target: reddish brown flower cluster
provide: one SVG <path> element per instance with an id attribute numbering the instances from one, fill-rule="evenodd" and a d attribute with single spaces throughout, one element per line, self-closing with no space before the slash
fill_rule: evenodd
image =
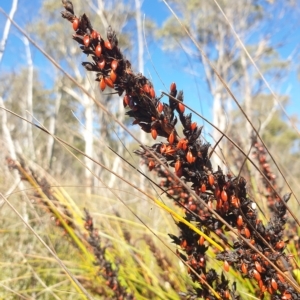
<path id="1" fill-rule="evenodd" d="M 64 230 L 64 233 L 66 233 L 65 229 L 62 223 L 63 221 L 68 226 L 72 228 L 76 228 L 73 222 L 73 217 L 69 210 L 56 199 L 52 192 L 51 187 L 48 181 L 44 176 L 40 176 L 40 174 L 31 168 L 26 165 L 23 161 L 17 161 L 7 157 L 6 160 L 9 169 L 14 169 L 18 171 L 22 180 L 23 181 L 28 182 L 36 188 L 33 198 L 38 204 L 42 204 L 44 209 L 51 213 L 53 222 L 55 220 L 55 224 Z M 62 217 L 62 219 L 57 218 L 57 211 L 59 211 Z M 49 201 L 51 201 L 51 206 Z"/>
<path id="2" fill-rule="evenodd" d="M 254 149 L 253 156 L 258 160 L 260 167 L 261 171 L 265 176 L 266 178 L 263 178 L 263 183 L 266 190 L 266 194 L 265 196 L 267 200 L 268 206 L 268 208 L 272 211 L 274 211 L 274 209 L 276 201 L 279 201 L 279 198 L 277 194 L 273 189 L 277 190 L 278 186 L 277 188 L 276 176 L 271 170 L 270 165 L 268 162 L 267 157 L 267 153 L 265 149 L 262 144 L 258 141 L 256 135 L 252 136 L 252 144 L 255 150 Z M 266 180 L 267 177 L 268 180 Z M 274 188 L 271 187 L 273 186 Z"/>
<path id="3" fill-rule="evenodd" d="M 194 222 L 200 229 L 208 234 L 212 231 L 218 234 L 221 242 L 230 249 L 216 255 L 217 259 L 224 262 L 224 268 L 227 272 L 230 266 L 241 273 L 244 277 L 253 278 L 257 282 L 259 295 L 262 299 L 266 290 L 272 295 L 270 299 L 300 299 L 300 296 L 264 258 L 250 247 L 249 243 L 270 260 L 279 266 L 279 261 L 287 266 L 280 268 L 284 271 L 289 269 L 288 259 L 284 253 L 285 243 L 283 239 L 283 227 L 286 221 L 286 207 L 280 198 L 275 204 L 276 209 L 273 217 L 265 226 L 257 217 L 257 212 L 255 204 L 247 195 L 245 178 L 224 174 L 220 168 L 213 170 L 208 154 L 209 144 L 203 143 L 200 137 L 202 128 L 192 121 L 192 114 L 184 114 L 185 110 L 183 103 L 183 91 L 178 92 L 175 82 L 171 84 L 168 104 L 162 102 L 156 97 L 152 83 L 141 74 L 133 74 L 130 63 L 125 58 L 118 47 L 118 41 L 114 32 L 109 26 L 106 41 L 92 27 L 90 22 L 85 14 L 80 17 L 75 16 L 70 1 L 63 1 L 66 9 L 61 15 L 73 23 L 73 29 L 77 32 L 72 36 L 81 46 L 84 53 L 91 56 L 93 62 L 84 62 L 83 64 L 87 70 L 96 72 L 96 80 L 100 81 L 100 89 L 104 90 L 108 86 L 116 90 L 120 96 L 125 93 L 123 100 L 124 106 L 129 108 L 127 115 L 134 118 L 134 124 L 138 124 L 144 131 L 150 133 L 154 140 L 159 136 L 167 138 L 166 142 L 155 144 L 151 146 L 143 146 L 136 152 L 145 162 L 151 170 L 155 170 L 162 179 L 161 186 L 167 195 L 186 210 L 186 220 Z M 191 278 L 201 286 L 194 291 L 181 294 L 193 299 L 199 297 L 206 299 L 239 299 L 234 283 L 230 289 L 229 283 L 223 274 L 219 275 L 212 269 L 207 269 L 206 265 L 207 261 L 206 254 L 208 247 L 205 240 L 183 223 L 179 222 L 180 236 L 170 235 L 174 243 L 182 249 L 177 253 L 188 265 Z M 229 225 L 237 230 L 244 239 L 237 238 L 231 246 L 227 239 L 226 232 L 228 228 L 219 220 L 221 216 Z M 187 189 L 166 170 L 164 166 L 174 168 L 174 174 L 188 184 L 199 197 L 197 199 L 190 194 Z M 177 121 L 176 112 L 183 128 L 183 138 L 180 137 L 175 128 Z M 153 152 L 164 165 L 159 164 L 152 154 Z M 282 198 L 286 203 L 289 199 L 289 194 Z M 213 293 L 209 287 L 213 287 L 219 296 Z"/>
<path id="4" fill-rule="evenodd" d="M 65 227 L 57 216 L 57 210 L 59 211 L 63 221 L 68 226 L 74 229 L 78 232 L 79 228 L 77 228 L 73 221 L 73 217 L 68 209 L 60 204 L 60 200 L 56 198 L 51 189 L 51 185 L 45 177 L 41 176 L 31 168 L 27 166 L 22 162 L 20 162 L 7 158 L 7 164 L 10 169 L 16 169 L 19 173 L 23 181 L 27 181 L 37 189 L 34 195 L 37 202 L 43 204 L 43 206 L 52 216 L 55 221 L 55 224 L 63 230 L 64 234 L 68 234 Z M 100 267 L 99 275 L 106 279 L 107 286 L 113 290 L 116 299 L 121 300 L 133 300 L 134 298 L 131 294 L 126 291 L 124 287 L 122 287 L 117 277 L 118 273 L 117 269 L 113 270 L 110 262 L 105 258 L 106 246 L 100 246 L 100 238 L 97 229 L 94 228 L 92 218 L 87 210 L 85 210 L 85 228 L 89 234 L 88 238 L 84 233 L 79 235 L 85 237 L 91 247 L 96 259 L 95 265 Z M 95 287 L 87 280 L 83 280 L 82 284 L 95 292 L 100 290 L 103 294 L 105 291 L 99 287 Z M 53 205 L 48 205 L 50 200 Z"/>
<path id="5" fill-rule="evenodd" d="M 114 291 L 115 299 L 120 300 L 131 300 L 135 299 L 132 294 L 128 293 L 124 287 L 120 283 L 118 277 L 118 270 L 112 268 L 112 264 L 105 258 L 105 254 L 107 247 L 105 246 L 101 247 L 101 243 L 98 231 L 93 224 L 93 220 L 87 209 L 85 209 L 85 227 L 89 234 L 88 243 L 92 246 L 93 250 L 96 260 L 95 264 L 100 267 L 101 272 L 101 276 L 103 276 L 106 280 L 106 284 Z"/>

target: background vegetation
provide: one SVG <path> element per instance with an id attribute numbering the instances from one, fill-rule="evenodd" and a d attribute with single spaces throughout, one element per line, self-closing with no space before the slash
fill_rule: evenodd
<path id="1" fill-rule="evenodd" d="M 169 214 L 156 206 L 143 192 L 162 199 L 176 212 L 183 214 L 182 210 L 176 207 L 147 179 L 127 164 L 120 156 L 151 177 L 147 169 L 132 152 L 140 146 L 56 66 L 41 54 L 40 49 L 44 51 L 85 89 L 98 100 L 136 135 L 142 143 L 151 144 L 149 135 L 140 132 L 125 115 L 122 99 L 118 95 L 105 92 L 100 94 L 98 82 L 80 66 L 85 57 L 71 37 L 72 26 L 61 19 L 62 3 L 56 0 L 32 1 L 12 0 L 10 5 L 0 5 L 36 43 L 37 47 L 2 14 L 0 20 L 0 105 L 18 116 L 1 109 L 1 141 L 0 220 L 0 297 L 7 299 L 77 299 L 85 298 L 108 299 L 115 297 L 113 283 L 101 275 L 106 266 L 95 266 L 95 258 L 89 242 L 88 219 L 84 209 L 88 210 L 98 231 L 101 246 L 106 252 L 105 262 L 109 264 L 120 284 L 138 299 L 180 299 L 179 291 L 187 292 L 193 285 L 185 267 L 174 253 L 176 248 L 167 234 L 176 234 L 178 230 Z M 270 218 L 265 186 L 260 174 L 226 138 L 231 137 L 252 159 L 257 153 L 252 144 L 253 127 L 246 121 L 245 114 L 263 139 L 274 160 L 266 154 L 279 194 L 293 193 L 289 206 L 299 221 L 299 206 L 296 198 L 299 193 L 299 101 L 297 93 L 299 60 L 299 1 L 257 1 L 253 0 L 229 1 L 167 1 L 179 16 L 180 22 L 163 6 L 158 6 L 156 14 L 148 18 L 149 1 L 95 1 L 73 0 L 77 15 L 85 12 L 103 35 L 110 24 L 117 33 L 120 47 L 133 64 L 133 69 L 152 78 L 158 95 L 160 89 L 168 92 L 170 83 L 176 81 L 177 87 L 185 91 L 185 103 L 196 110 L 214 124 L 220 132 L 199 118 L 196 122 L 204 124 L 204 136 L 213 146 L 224 136 L 212 155 L 214 170 L 219 166 L 235 175 L 242 174 L 248 182 L 248 192 L 259 204 L 263 221 Z M 226 274 L 229 280 L 236 280 L 242 299 L 255 299 L 257 286 L 232 272 Z M 295 223 L 292 231 L 286 230 L 287 252 L 295 255 L 294 274 L 296 278 L 299 255 L 297 230 Z M 236 98 L 235 103 L 212 68 L 217 70 Z M 211 258 L 210 264 L 217 269 L 224 268 L 221 262 Z M 21 119 L 20 116 L 48 130 L 49 134 Z M 62 144 L 53 135 L 79 149 L 81 153 Z M 136 184 L 141 191 L 133 189 L 127 182 Z M 121 176 L 116 178 L 109 170 Z M 263 169 L 257 160 L 258 168 Z"/>

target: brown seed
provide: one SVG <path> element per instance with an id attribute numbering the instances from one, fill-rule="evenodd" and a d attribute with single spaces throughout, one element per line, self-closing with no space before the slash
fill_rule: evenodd
<path id="1" fill-rule="evenodd" d="M 271 280 L 271 284 L 272 288 L 276 291 L 278 288 L 277 281 L 276 283 L 275 279 L 272 278 Z"/>
<path id="2" fill-rule="evenodd" d="M 153 87 L 150 87 L 150 92 L 149 93 L 151 97 L 151 98 L 155 98 L 155 91 Z"/>
<path id="3" fill-rule="evenodd" d="M 91 34 L 92 39 L 97 39 L 99 35 L 99 33 L 97 31 L 93 30 Z"/>
<path id="4" fill-rule="evenodd" d="M 245 275 L 249 274 L 248 273 L 247 265 L 244 263 L 242 263 L 241 268 L 243 274 Z"/>
<path id="5" fill-rule="evenodd" d="M 224 189 L 221 193 L 221 198 L 225 203 L 228 199 L 228 198 L 227 194 L 225 190 Z"/>
<path id="6" fill-rule="evenodd" d="M 73 20 L 73 24 L 72 25 L 74 30 L 77 31 L 78 27 L 79 27 L 79 23 L 80 23 L 78 18 L 76 18 Z"/>
<path id="7" fill-rule="evenodd" d="M 104 43 L 104 45 L 107 49 L 112 50 L 112 45 L 107 39 Z"/>
<path id="8" fill-rule="evenodd" d="M 225 260 L 224 263 L 224 269 L 227 273 L 229 271 L 230 267 L 228 261 Z"/>
<path id="9" fill-rule="evenodd" d="M 221 199 L 217 199 L 216 210 L 221 210 L 223 203 Z"/>
<path id="10" fill-rule="evenodd" d="M 206 185 L 204 183 L 202 184 L 200 189 L 202 193 L 206 192 Z"/>
<path id="11" fill-rule="evenodd" d="M 225 299 L 229 299 L 230 298 L 230 294 L 228 290 L 227 289 L 224 293 L 224 297 Z"/>
<path id="12" fill-rule="evenodd" d="M 245 238 L 250 238 L 251 234 L 249 229 L 246 227 L 244 229 L 244 235 L 247 237 Z"/>
<path id="13" fill-rule="evenodd" d="M 155 167 L 155 164 L 153 160 L 150 160 L 148 164 L 149 169 L 150 171 L 154 169 L 153 168 Z"/>
<path id="14" fill-rule="evenodd" d="M 117 60 L 113 60 L 111 63 L 111 66 L 112 70 L 116 71 L 115 70 L 117 69 L 118 65 L 118 61 Z"/>
<path id="15" fill-rule="evenodd" d="M 232 195 L 231 198 L 231 203 L 234 207 L 239 208 L 240 206 L 240 202 L 239 198 L 238 198 L 234 195 Z"/>
<path id="16" fill-rule="evenodd" d="M 199 245 L 203 245 L 205 241 L 204 237 L 202 236 L 200 236 L 199 241 Z"/>
<path id="17" fill-rule="evenodd" d="M 243 219 L 241 215 L 239 215 L 237 219 L 237 225 L 241 227 L 242 225 L 243 227 Z"/>
<path id="18" fill-rule="evenodd" d="M 104 91 L 106 87 L 106 83 L 104 79 L 105 78 L 101 78 L 100 83 L 100 87 L 101 91 Z"/>
<path id="19" fill-rule="evenodd" d="M 285 283 L 285 280 L 283 276 L 279 273 L 277 273 L 277 276 L 279 280 L 283 283 Z"/>
<path id="20" fill-rule="evenodd" d="M 292 295 L 290 293 L 286 292 L 284 292 L 284 294 L 281 299 L 283 300 L 287 300 L 292 299 Z"/>
<path id="21" fill-rule="evenodd" d="M 181 177 L 182 175 L 182 168 L 181 168 L 176 172 L 175 173 L 177 177 Z"/>
<path id="22" fill-rule="evenodd" d="M 229 208 L 229 204 L 227 200 L 226 202 L 223 203 L 223 210 L 225 213 L 228 212 Z"/>
<path id="23" fill-rule="evenodd" d="M 198 207 L 194 204 L 190 204 L 189 207 L 189 208 L 191 211 L 195 211 L 197 208 Z"/>
<path id="24" fill-rule="evenodd" d="M 111 69 L 110 77 L 113 83 L 115 82 L 117 78 L 117 74 L 112 70 Z"/>
<path id="25" fill-rule="evenodd" d="M 187 241 L 186 240 L 182 240 L 180 245 L 181 247 L 181 248 L 185 249 L 187 246 Z"/>
<path id="26" fill-rule="evenodd" d="M 148 84 L 145 84 L 142 88 L 142 89 L 144 92 L 149 94 L 150 92 L 150 88 Z"/>
<path id="27" fill-rule="evenodd" d="M 194 121 L 191 125 L 191 127 L 190 127 L 192 131 L 196 129 L 197 125 L 196 121 L 195 123 Z"/>
<path id="28" fill-rule="evenodd" d="M 257 271 L 260 273 L 262 272 L 262 268 L 261 264 L 257 261 L 255 261 L 255 266 Z"/>
<path id="29" fill-rule="evenodd" d="M 90 41 L 90 37 L 87 35 L 85 35 L 83 39 L 83 42 L 85 47 L 89 47 Z"/>
<path id="30" fill-rule="evenodd" d="M 163 110 L 163 104 L 160 102 L 158 102 L 157 109 L 157 110 L 160 114 Z"/>
<path id="31" fill-rule="evenodd" d="M 184 113 L 185 109 L 185 107 L 182 103 L 178 103 L 178 109 L 180 113 Z"/>
<path id="32" fill-rule="evenodd" d="M 174 81 L 173 83 L 171 83 L 170 87 L 170 91 L 173 92 L 175 92 L 176 88 L 176 85 Z"/>
<path id="33" fill-rule="evenodd" d="M 209 176 L 208 174 L 208 181 L 211 186 L 213 186 L 214 182 L 214 177 L 211 173 Z"/>
<path id="34" fill-rule="evenodd" d="M 175 139 L 175 135 L 174 130 L 170 133 L 168 140 L 170 144 L 173 144 Z"/>
<path id="35" fill-rule="evenodd" d="M 111 79 L 107 77 L 105 77 L 105 81 L 108 86 L 112 88 L 114 88 L 114 85 Z"/>
<path id="36" fill-rule="evenodd" d="M 151 128 L 151 134 L 153 139 L 156 140 L 157 136 L 157 130 L 155 128 Z"/>
<path id="37" fill-rule="evenodd" d="M 161 155 L 162 154 L 166 152 L 166 148 L 167 148 L 166 144 L 162 144 L 160 148 Z"/>
<path id="38" fill-rule="evenodd" d="M 261 276 L 259 272 L 258 271 L 254 269 L 253 272 L 253 277 L 258 281 L 262 280 L 261 279 Z"/>
<path id="39" fill-rule="evenodd" d="M 282 249 L 285 245 L 284 241 L 279 241 L 275 246 L 276 249 Z"/>
<path id="40" fill-rule="evenodd" d="M 273 288 L 271 287 L 273 286 L 269 286 L 268 288 L 268 292 L 272 295 L 274 292 Z"/>
<path id="41" fill-rule="evenodd" d="M 262 285 L 261 290 L 262 294 L 263 293 L 267 290 L 267 287 L 264 285 Z"/>
<path id="42" fill-rule="evenodd" d="M 101 70 L 104 69 L 105 65 L 105 61 L 103 57 L 99 59 L 97 63 L 98 66 Z"/>
<path id="43" fill-rule="evenodd" d="M 100 45 L 101 44 L 98 44 L 95 49 L 95 55 L 98 57 L 102 56 L 101 55 L 102 49 Z"/>
<path id="44" fill-rule="evenodd" d="M 175 164 L 175 171 L 178 172 L 178 171 L 181 167 L 182 164 L 180 160 L 177 160 Z"/>
<path id="45" fill-rule="evenodd" d="M 190 164 L 193 163 L 193 156 L 190 150 L 187 152 L 186 158 L 187 160 Z"/>
<path id="46" fill-rule="evenodd" d="M 123 99 L 123 106 L 126 107 L 129 105 L 130 98 L 129 95 L 126 94 Z"/>

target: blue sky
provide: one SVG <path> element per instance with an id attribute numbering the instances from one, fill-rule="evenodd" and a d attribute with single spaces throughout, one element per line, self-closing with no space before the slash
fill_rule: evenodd
<path id="1" fill-rule="evenodd" d="M 178 89 L 184 89 L 186 103 L 199 112 L 202 113 L 211 120 L 211 111 L 212 99 L 208 92 L 203 73 L 199 72 L 196 76 L 190 74 L 185 71 L 186 55 L 183 53 L 175 55 L 162 52 L 159 41 L 152 40 L 149 49 L 156 69 L 168 89 L 171 81 L 176 81 Z M 12 27 L 5 54 L 0 69 L 1 73 L 5 70 L 16 70 L 21 66 L 25 64 L 24 45 L 20 39 L 21 35 Z M 295 114 L 300 115 L 300 103 L 299 98 L 300 92 L 299 83 L 296 70 L 294 70 L 280 88 L 272 87 L 277 91 L 288 91 L 290 98 L 290 105 L 286 108 L 290 115 Z M 160 26 L 170 14 L 167 8 L 162 1 L 156 0 L 144 0 L 142 8 L 146 18 L 150 18 L 155 21 Z M 19 0 L 19 5 L 18 10 L 15 16 L 15 21 L 23 27 L 26 23 L 31 21 L 32 17 L 38 12 L 41 0 Z M 145 51 L 145 75 L 152 78 L 157 93 L 158 95 L 160 90 L 165 90 L 163 85 L 157 75 L 149 59 L 147 51 Z M 289 38 L 289 42 L 281 48 L 280 53 L 283 57 L 290 55 L 296 45 L 296 41 L 300 41 L 300 33 Z M 50 65 L 34 47 L 31 47 L 34 62 L 38 68 L 42 66 L 44 67 Z M 7 12 L 9 12 L 12 0 L 1 1 L 0 6 Z M 5 20 L 4 16 L 0 13 L 0 34 L 2 35 Z M 46 81 L 51 78 L 52 72 L 43 75 L 43 79 Z M 280 39 L 280 35 L 284 34 L 284 27 L 282 31 L 274 39 Z M 289 21 L 289 16 L 284 17 Z M 293 63 L 293 68 L 297 65 Z"/>

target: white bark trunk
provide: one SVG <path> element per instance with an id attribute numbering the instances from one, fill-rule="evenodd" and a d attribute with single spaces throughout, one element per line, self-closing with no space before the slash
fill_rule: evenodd
<path id="1" fill-rule="evenodd" d="M 61 92 L 57 90 L 56 92 L 56 96 L 55 103 L 54 111 L 51 116 L 50 115 L 48 130 L 52 134 L 48 136 L 47 146 L 46 151 L 47 155 L 46 159 L 47 159 L 48 168 L 50 169 L 52 168 L 53 158 L 54 143 L 55 141 L 53 137 L 51 135 L 55 135 L 56 130 L 56 126 L 57 118 L 59 110 L 61 104 L 61 100 L 62 94 Z"/>
<path id="2" fill-rule="evenodd" d="M 9 34 L 11 23 L 11 22 L 8 18 L 7 20 L 4 28 L 3 35 L 3 36 L 0 43 L 0 61 L 1 63 L 4 52 L 7 39 Z M 13 0 L 11 9 L 9 15 L 9 16 L 12 20 L 17 9 L 18 4 L 18 0 Z"/>
<path id="3" fill-rule="evenodd" d="M 30 47 L 28 39 L 25 37 L 23 37 L 23 42 L 25 46 L 26 58 L 28 67 L 27 80 L 27 95 L 25 105 L 28 112 L 27 117 L 28 121 L 33 121 L 33 96 L 32 92 L 33 88 L 33 63 L 32 61 Z M 27 145 L 25 145 L 30 155 L 31 159 L 35 160 L 36 158 L 34 145 L 33 140 L 33 135 L 32 126 L 26 122 L 24 122 L 24 126 L 26 127 L 26 131 L 25 133 Z"/>
<path id="4" fill-rule="evenodd" d="M 225 113 L 222 107 L 222 96 L 220 91 L 218 91 L 213 94 L 214 95 L 213 106 L 213 114 L 212 119 L 213 117 L 213 123 L 217 128 L 223 132 L 226 128 L 226 122 Z M 219 165 L 223 170 L 224 166 L 222 159 L 221 160 L 222 155 L 221 151 L 219 151 L 220 147 L 222 150 L 222 142 L 220 142 L 215 150 L 215 152 L 212 156 L 212 161 L 213 169 L 216 170 Z M 213 138 L 215 142 L 216 144 L 222 136 L 222 135 L 218 130 L 214 129 L 213 130 Z"/>

